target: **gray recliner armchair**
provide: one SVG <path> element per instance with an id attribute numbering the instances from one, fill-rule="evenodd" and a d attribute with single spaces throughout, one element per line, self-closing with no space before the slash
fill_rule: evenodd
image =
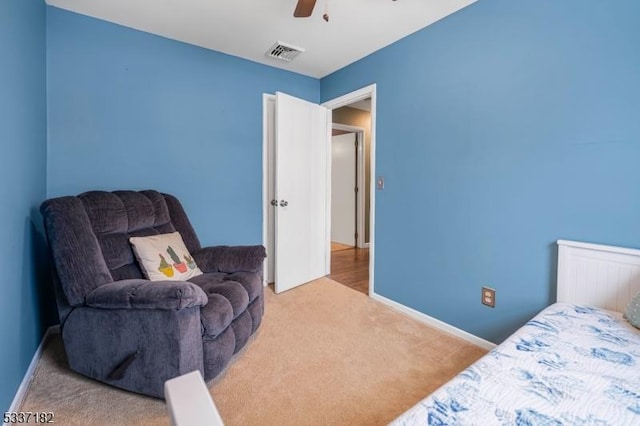
<path id="1" fill-rule="evenodd" d="M 198 369 L 206 380 L 211 380 L 223 370 L 233 355 L 241 349 L 260 325 L 264 309 L 262 266 L 266 250 L 261 246 L 230 246 L 202 247 L 179 201 L 173 196 L 153 191 L 93 191 L 74 196 L 56 198 L 45 201 L 41 207 L 54 267 L 54 280 L 62 337 L 70 368 L 78 373 L 120 388 L 147 395 L 164 398 L 164 381 Z M 129 242 L 129 238 L 176 232 L 180 233 L 188 250 L 203 273 L 187 281 L 148 281 L 143 275 Z"/>

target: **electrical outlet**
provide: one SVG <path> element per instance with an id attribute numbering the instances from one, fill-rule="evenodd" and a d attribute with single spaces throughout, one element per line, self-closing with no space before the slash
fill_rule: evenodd
<path id="1" fill-rule="evenodd" d="M 496 290 L 488 287 L 482 287 L 482 300 L 481 298 L 482 304 L 483 304 L 490 307 L 495 307 L 495 304 Z"/>

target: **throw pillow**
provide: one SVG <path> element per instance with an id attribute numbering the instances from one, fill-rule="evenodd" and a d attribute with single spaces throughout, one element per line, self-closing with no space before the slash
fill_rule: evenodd
<path id="1" fill-rule="evenodd" d="M 638 293 L 631 301 L 628 306 L 625 312 L 625 318 L 635 327 L 640 329 L 640 293 Z"/>
<path id="2" fill-rule="evenodd" d="M 167 234 L 163 234 L 144 237 L 132 237 L 129 239 L 142 270 L 147 278 L 152 281 L 172 280 L 179 281 L 185 281 L 191 278 L 202 274 L 185 245 L 181 236 L 178 232 Z"/>

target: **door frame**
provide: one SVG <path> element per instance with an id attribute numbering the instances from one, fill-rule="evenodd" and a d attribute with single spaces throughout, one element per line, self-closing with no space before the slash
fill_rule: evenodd
<path id="1" fill-rule="evenodd" d="M 365 243 L 365 192 L 364 190 L 366 181 L 365 176 L 365 165 L 366 151 L 364 133 L 365 129 L 357 126 L 347 125 L 336 123 L 332 123 L 332 129 L 346 131 L 350 133 L 355 133 L 358 141 L 357 152 L 356 150 L 357 156 L 358 170 L 356 183 L 358 190 L 356 201 L 356 210 L 358 219 L 356 231 L 358 234 L 358 248 L 368 248 L 368 243 Z"/>
<path id="2" fill-rule="evenodd" d="M 269 284 L 269 277 L 274 273 L 273 268 L 274 262 L 273 241 L 269 241 L 269 228 L 275 226 L 275 223 L 269 223 L 269 212 L 272 207 L 270 203 L 271 201 L 269 194 L 269 185 L 271 181 L 271 175 L 272 171 L 270 165 L 271 161 L 270 156 L 274 153 L 273 136 L 269 133 L 271 129 L 275 133 L 275 122 L 273 128 L 270 127 L 268 107 L 270 103 L 275 105 L 276 97 L 274 94 L 265 94 L 263 96 L 263 157 L 262 155 L 263 177 L 262 199 L 263 213 L 263 246 L 265 247 L 267 255 L 263 263 L 263 286 Z"/>
<path id="3" fill-rule="evenodd" d="M 370 206 L 369 221 L 370 225 L 369 240 L 369 296 L 374 295 L 375 247 L 375 196 L 376 186 L 373 182 L 376 175 L 376 93 L 376 83 L 370 85 L 325 102 L 320 105 L 328 109 L 330 114 L 333 110 L 371 97 L 370 153 L 370 172 L 372 184 L 370 186 Z M 268 210 L 271 206 L 268 193 L 269 153 L 269 127 L 267 109 L 269 101 L 274 102 L 275 95 L 264 93 L 263 98 L 263 194 L 262 198 L 263 214 L 263 245 L 268 249 Z M 331 188 L 328 184 L 327 191 L 327 247 L 325 255 L 326 261 L 326 274 L 330 273 L 331 246 L 330 239 Z M 263 264 L 264 277 L 263 285 L 267 285 L 269 266 L 266 258 Z M 328 158 L 331 158 L 331 147 L 330 140 L 331 126 L 328 126 L 327 142 Z M 331 175 L 331 161 L 327 161 L 327 180 Z"/>
<path id="4" fill-rule="evenodd" d="M 332 111 L 333 110 L 371 97 L 371 102 L 370 149 L 369 155 L 370 159 L 370 174 L 371 178 L 370 193 L 370 207 L 369 218 L 370 222 L 369 237 L 369 296 L 374 295 L 375 248 L 375 197 L 376 185 L 374 184 L 376 173 L 376 107 L 376 83 L 370 85 L 322 103 L 321 105 Z M 330 251 L 331 247 L 330 238 L 327 244 L 328 249 L 327 260 L 331 258 Z M 330 207 L 331 196 L 330 191 L 328 193 L 328 204 Z M 331 170 L 328 171 L 330 177 Z"/>

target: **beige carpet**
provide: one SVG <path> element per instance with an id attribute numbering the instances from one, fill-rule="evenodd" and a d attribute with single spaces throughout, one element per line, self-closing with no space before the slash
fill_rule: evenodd
<path id="1" fill-rule="evenodd" d="M 266 312 L 260 329 L 243 350 L 235 356 L 227 370 L 208 385 L 226 425 L 367 425 L 386 424 L 484 354 L 484 350 L 461 340 L 428 327 L 329 279 L 324 278 L 276 296 L 270 287 L 266 289 Z M 60 338 L 57 336 L 49 341 L 20 410 L 36 412 L 46 411 L 55 412 L 55 423 L 65 425 L 152 425 L 168 425 L 165 402 L 118 390 L 80 376 L 68 370 Z"/>

